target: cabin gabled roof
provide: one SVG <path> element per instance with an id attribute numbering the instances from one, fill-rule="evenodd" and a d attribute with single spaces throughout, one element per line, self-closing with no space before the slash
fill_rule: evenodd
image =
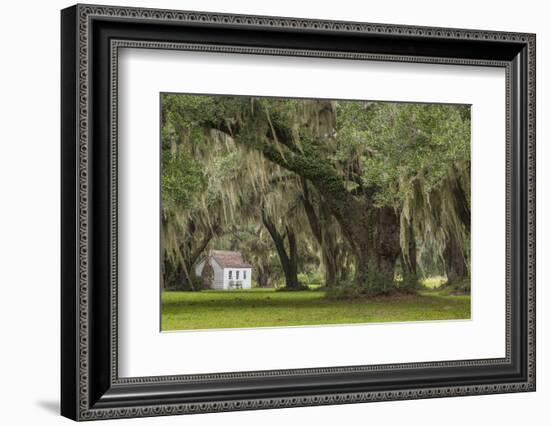
<path id="1" fill-rule="evenodd" d="M 236 251 L 232 251 L 212 250 L 209 255 L 223 268 L 250 268 L 252 267 L 249 263 L 245 262 L 243 257 L 241 253 Z"/>

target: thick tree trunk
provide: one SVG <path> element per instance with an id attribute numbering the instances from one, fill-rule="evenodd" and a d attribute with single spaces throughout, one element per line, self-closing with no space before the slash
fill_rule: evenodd
<path id="1" fill-rule="evenodd" d="M 404 248 L 401 248 L 401 254 L 400 258 L 404 275 L 416 277 L 417 273 L 416 245 L 413 227 L 412 223 L 409 223 L 406 230 L 407 234 L 408 247 Z"/>
<path id="2" fill-rule="evenodd" d="M 401 251 L 399 239 L 400 226 L 398 217 L 394 210 L 388 207 L 380 208 L 371 207 L 369 203 L 364 203 L 340 218 L 339 222 L 349 243 L 353 249 L 356 269 L 354 281 L 357 285 L 365 288 L 366 292 L 375 294 L 378 292 L 385 291 L 393 286 L 394 280 L 394 268 Z"/>
<path id="3" fill-rule="evenodd" d="M 417 265 L 416 242 L 412 220 L 404 225 L 406 227 L 403 231 L 406 235 L 407 246 L 400 248 L 399 258 L 402 270 L 402 280 L 399 286 L 399 290 L 406 292 L 413 293 L 417 291 L 418 287 Z"/>
<path id="4" fill-rule="evenodd" d="M 349 244 L 352 253 L 355 260 L 355 271 L 354 282 L 358 287 L 368 288 L 369 284 L 369 269 L 375 267 L 375 262 L 373 262 L 374 247 L 373 240 L 374 224 L 371 209 L 366 201 L 358 199 L 354 197 L 345 201 L 346 196 L 334 198 L 328 193 L 325 193 L 319 188 L 327 207 L 334 216 L 340 226 L 343 235 Z"/>
<path id="5" fill-rule="evenodd" d="M 339 276 L 338 271 L 338 266 L 336 263 L 336 255 L 331 253 L 329 249 L 327 248 L 322 250 L 323 257 L 323 261 L 325 276 L 325 287 L 333 287 L 337 285 L 338 281 L 337 277 Z"/>
<path id="6" fill-rule="evenodd" d="M 444 250 L 444 256 L 447 279 L 447 284 L 452 284 L 468 277 L 468 270 L 462 248 L 462 245 L 454 235 L 451 235 L 447 240 L 446 246 Z"/>
<path id="7" fill-rule="evenodd" d="M 366 250 L 363 251 L 359 248 L 354 251 L 355 262 L 356 266 L 354 281 L 357 286 L 365 288 L 368 291 L 372 285 L 372 280 L 369 280 L 370 276 L 369 271 L 372 268 L 369 268 L 369 261 L 371 260 L 367 254 Z"/>
<path id="8" fill-rule="evenodd" d="M 454 187 L 453 191 L 454 199 L 458 214 L 468 233 L 470 229 L 471 219 L 471 214 L 466 192 L 460 182 L 457 180 Z"/>
<path id="9" fill-rule="evenodd" d="M 453 284 L 457 282 L 462 282 L 468 287 L 469 280 L 468 279 L 469 272 L 465 252 L 462 241 L 458 238 L 456 234 L 452 233 L 447 239 L 443 255 L 444 256 L 447 279 L 447 284 Z M 470 210 L 465 191 L 459 181 L 456 181 L 453 191 L 454 199 L 458 214 L 468 234 L 470 231 L 470 227 L 471 217 Z"/>
<path id="10" fill-rule="evenodd" d="M 392 284 L 394 280 L 394 270 L 395 264 L 401 252 L 399 235 L 400 231 L 400 225 L 399 218 L 393 208 L 388 207 L 377 209 L 378 217 L 376 241 L 375 240 L 378 264 L 378 270 L 384 280 Z"/>
<path id="11" fill-rule="evenodd" d="M 401 252 L 399 237 L 400 227 L 399 218 L 394 209 L 388 207 L 380 208 L 375 208 L 367 201 L 361 201 L 354 197 L 353 201 L 354 207 L 350 207 L 346 210 L 341 209 L 340 206 L 332 206 L 339 213 L 335 215 L 346 238 L 352 250 L 355 260 L 355 274 L 354 281 L 357 286 L 363 288 L 367 294 L 375 294 L 385 292 L 394 287 L 394 272 L 395 264 Z"/>
<path id="12" fill-rule="evenodd" d="M 288 238 L 289 252 L 287 253 L 285 245 L 285 237 L 277 230 L 276 226 L 270 218 L 262 211 L 262 219 L 265 226 L 273 240 L 285 277 L 285 285 L 287 288 L 294 289 L 298 288 L 299 284 L 297 274 L 297 264 L 298 260 L 297 251 L 297 246 L 294 232 L 287 226 L 286 231 L 286 235 Z"/>
<path id="13" fill-rule="evenodd" d="M 327 208 L 323 211 L 320 206 L 320 211 L 318 215 L 313 203 L 308 185 L 307 180 L 302 178 L 303 200 L 304 208 L 313 235 L 321 248 L 325 279 L 325 287 L 332 287 L 336 285 L 342 274 L 340 273 L 343 269 L 343 265 L 338 265 L 338 249 L 334 240 L 333 236 L 329 235 L 325 227 L 327 222 L 332 219 L 327 213 Z"/>

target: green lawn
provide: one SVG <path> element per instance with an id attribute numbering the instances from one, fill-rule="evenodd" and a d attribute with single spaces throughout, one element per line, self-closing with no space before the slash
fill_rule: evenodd
<path id="1" fill-rule="evenodd" d="M 330 300 L 324 297 L 323 291 L 278 292 L 272 289 L 253 289 L 249 290 L 187 292 L 166 291 L 162 293 L 162 320 L 161 327 L 163 331 L 176 330 L 290 326 L 307 325 L 431 320 L 470 319 L 470 296 L 441 295 L 435 290 L 429 290 L 413 296 L 384 297 L 352 301 L 348 300 Z"/>

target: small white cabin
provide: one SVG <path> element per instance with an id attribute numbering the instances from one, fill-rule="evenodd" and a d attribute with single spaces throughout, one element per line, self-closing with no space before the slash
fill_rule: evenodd
<path id="1" fill-rule="evenodd" d="M 241 252 L 231 251 L 212 250 L 207 257 L 196 266 L 195 271 L 196 275 L 201 277 L 208 271 L 205 271 L 205 264 L 207 270 L 211 267 L 210 273 L 211 277 L 203 277 L 211 282 L 206 284 L 213 289 L 225 290 L 238 289 L 249 289 L 252 287 L 251 283 L 252 267 L 249 263 L 245 262 Z"/>

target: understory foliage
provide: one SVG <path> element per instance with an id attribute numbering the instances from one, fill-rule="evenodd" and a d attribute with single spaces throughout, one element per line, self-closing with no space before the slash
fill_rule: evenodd
<path id="1" fill-rule="evenodd" d="M 317 100 L 164 94 L 162 98 L 162 174 L 161 179 L 163 266 L 164 287 L 194 290 L 201 289 L 194 277 L 194 267 L 212 249 L 239 250 L 252 265 L 256 286 L 298 289 L 311 284 L 330 289 L 328 294 L 337 297 L 354 297 L 417 291 L 420 276 L 445 275 L 449 283 L 460 282 L 462 291 L 469 292 L 470 182 L 470 106 L 459 105 Z"/>

